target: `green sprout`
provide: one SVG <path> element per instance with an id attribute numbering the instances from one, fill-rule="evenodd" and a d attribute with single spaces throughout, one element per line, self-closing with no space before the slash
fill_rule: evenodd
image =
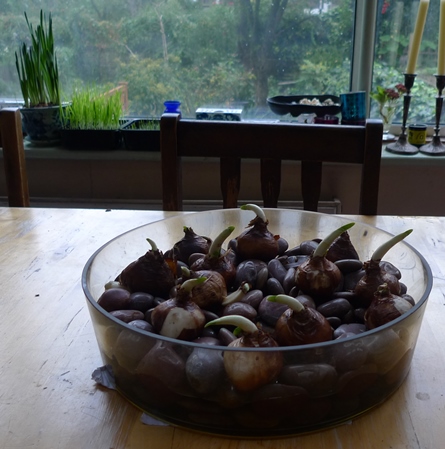
<path id="1" fill-rule="evenodd" d="M 25 107 L 60 105 L 60 97 L 59 74 L 54 42 L 51 13 L 48 17 L 48 21 L 42 10 L 40 12 L 40 22 L 35 30 L 29 21 L 26 12 L 24 14 L 31 37 L 31 44 L 29 47 L 23 42 L 19 51 L 15 53 L 15 57 L 16 67 L 19 78 L 20 86 L 24 100 Z"/>

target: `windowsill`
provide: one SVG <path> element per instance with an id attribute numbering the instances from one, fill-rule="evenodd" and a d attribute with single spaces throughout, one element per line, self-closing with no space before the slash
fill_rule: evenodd
<path id="1" fill-rule="evenodd" d="M 110 151 L 82 151 L 68 150 L 62 147 L 36 148 L 27 143 L 25 147 L 29 182 L 34 204 L 39 200 L 44 205 L 56 200 L 56 204 L 65 204 L 115 207 L 124 204 L 128 207 L 152 207 L 160 204 L 162 184 L 159 152 L 116 150 Z M 419 153 L 411 156 L 398 155 L 387 152 L 382 146 L 382 159 L 380 181 L 379 213 L 395 215 L 445 215 L 445 206 L 441 194 L 444 190 L 444 176 L 445 156 L 430 156 Z M 205 201 L 213 204 L 220 196 L 219 180 L 214 175 L 218 160 L 211 158 L 184 158 L 184 198 L 188 201 Z M 327 201 L 337 198 L 341 203 L 341 213 L 355 213 L 358 199 L 358 192 L 350 187 L 359 179 L 360 169 L 350 164 L 333 164 L 325 164 L 321 198 Z M 261 194 L 258 183 L 260 165 L 258 160 L 251 159 L 244 164 L 241 192 L 243 201 L 256 202 Z M 299 183 L 295 176 L 295 162 L 289 161 L 283 164 L 281 196 L 283 201 L 294 201 L 300 198 Z M 0 195 L 5 195 L 4 179 L 0 178 Z M 429 185 L 428 191 L 419 186 Z M 3 153 L 0 148 L 0 165 Z"/>
<path id="2" fill-rule="evenodd" d="M 25 142 L 26 158 L 30 159 L 72 160 L 79 160 L 136 161 L 160 161 L 160 156 L 159 152 L 153 151 L 141 151 L 113 150 L 103 150 L 99 151 L 87 150 L 72 150 L 61 147 L 37 147 Z M 430 156 L 419 152 L 414 155 L 401 155 L 392 153 L 385 150 L 387 143 L 382 143 L 382 165 L 419 165 L 423 166 L 428 165 L 445 165 L 445 156 Z"/>
<path id="3" fill-rule="evenodd" d="M 145 151 L 129 151 L 121 149 L 119 150 L 101 150 L 97 151 L 91 150 L 73 150 L 58 146 L 54 147 L 39 147 L 26 142 L 25 144 L 26 158 L 33 159 L 50 159 L 73 160 L 159 160 L 159 152 Z"/>
<path id="4" fill-rule="evenodd" d="M 39 147 L 25 141 L 26 158 L 38 160 L 63 160 L 92 161 L 96 160 L 101 161 L 160 161 L 159 151 L 130 151 L 122 149 L 118 150 L 78 150 L 68 149 L 61 146 L 51 147 Z M 414 155 L 402 155 L 389 152 L 385 150 L 386 145 L 394 141 L 382 142 L 382 165 L 418 165 L 422 166 L 435 165 L 441 165 L 445 164 L 445 156 L 430 156 L 419 152 Z M 401 129 L 401 123 L 395 123 L 391 128 L 390 132 L 396 136 L 400 135 Z M 433 125 L 427 127 L 427 139 L 430 139 L 434 132 Z M 441 135 L 445 133 L 445 126 L 441 130 Z M 2 153 L 0 147 L 0 154 Z"/>
<path id="5" fill-rule="evenodd" d="M 436 165 L 445 165 L 445 156 L 432 156 L 419 152 L 413 155 L 396 154 L 385 150 L 387 143 L 384 143 L 382 147 L 382 165 L 417 165 L 421 166 Z"/>

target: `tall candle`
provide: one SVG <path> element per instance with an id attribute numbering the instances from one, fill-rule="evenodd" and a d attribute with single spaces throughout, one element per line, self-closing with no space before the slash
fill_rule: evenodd
<path id="1" fill-rule="evenodd" d="M 438 60 L 437 75 L 445 75 L 445 0 L 441 0 L 440 5 L 440 15 L 439 30 L 438 53 Z"/>
<path id="2" fill-rule="evenodd" d="M 408 57 L 408 62 L 406 70 L 406 74 L 415 74 L 416 64 L 417 66 L 417 60 L 420 48 L 420 44 L 422 39 L 427 13 L 429 5 L 429 0 L 421 0 L 419 5 L 416 22 L 410 45 Z"/>

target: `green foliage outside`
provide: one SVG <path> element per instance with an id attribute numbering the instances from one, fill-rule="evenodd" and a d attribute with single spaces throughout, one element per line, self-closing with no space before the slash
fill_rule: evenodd
<path id="1" fill-rule="evenodd" d="M 182 114 L 193 116 L 197 107 L 242 105 L 246 111 L 256 106 L 265 107 L 267 96 L 302 91 L 316 93 L 337 93 L 348 90 L 350 68 L 348 63 L 349 45 L 341 33 L 328 35 L 327 28 L 352 31 L 351 0 L 332 1 L 344 11 L 348 10 L 347 26 L 340 25 L 338 14 L 311 15 L 303 11 L 318 6 L 319 2 L 311 0 L 292 0 L 247 2 L 235 1 L 208 2 L 188 0 L 129 1 L 105 0 L 85 0 L 68 4 L 62 0 L 28 1 L 27 14 L 33 19 L 41 7 L 52 13 L 62 89 L 63 99 L 69 101 L 72 94 L 72 86 L 96 84 L 100 86 L 126 80 L 129 84 L 130 114 L 159 115 L 163 112 L 163 102 L 168 99 L 180 99 Z M 12 28 L 17 34 L 0 35 L 0 71 L 8 82 L 0 82 L 0 96 L 20 97 L 16 76 L 11 70 L 10 51 L 16 48 L 18 39 L 25 39 L 22 6 L 10 1 L 4 1 L 5 5 L 0 14 L 1 29 Z M 260 6 L 249 19 L 239 13 L 241 3 Z M 242 48 L 253 33 L 256 33 L 255 48 Z M 330 71 L 334 63 L 341 76 L 332 78 Z M 325 48 L 324 55 L 317 51 L 321 47 Z M 313 77 L 314 70 L 321 76 Z"/>
<path id="2" fill-rule="evenodd" d="M 31 21 L 35 21 L 41 8 L 52 14 L 63 101 L 72 99 L 73 87 L 96 85 L 99 89 L 125 80 L 129 86 L 130 115 L 158 116 L 163 113 L 163 101 L 178 99 L 184 116 L 193 116 L 197 107 L 226 106 L 241 106 L 252 116 L 269 113 L 266 104 L 267 96 L 299 94 L 338 94 L 349 91 L 351 66 L 354 0 L 331 0 L 331 8 L 321 14 L 315 10 L 324 2 L 312 0 L 223 0 L 219 2 L 198 0 L 83 0 L 74 3 L 60 0 L 29 0 L 25 7 Z M 379 27 L 373 85 L 393 85 L 402 82 L 408 43 L 416 12 L 417 2 L 379 0 Z M 9 0 L 0 0 L 0 29 L 9 31 L 0 35 L 0 96 L 20 98 L 20 89 L 14 66 L 14 53 L 27 38 L 26 24 L 23 18 L 23 4 Z M 430 121 L 434 114 L 434 71 L 438 21 L 438 5 L 431 3 L 420 59 L 421 69 L 412 92 L 412 104 L 420 121 Z M 376 113 L 373 105 L 371 115 Z"/>

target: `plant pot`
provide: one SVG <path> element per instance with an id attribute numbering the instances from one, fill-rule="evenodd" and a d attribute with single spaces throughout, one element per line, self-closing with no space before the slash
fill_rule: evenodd
<path id="1" fill-rule="evenodd" d="M 60 106 L 51 106 L 48 107 L 20 108 L 24 133 L 26 134 L 26 140 L 30 141 L 33 145 L 40 146 L 51 146 L 60 144 L 61 140 L 61 135 Z"/>
<path id="2" fill-rule="evenodd" d="M 160 151 L 160 129 L 146 129 L 147 124 L 155 122 L 159 122 L 159 118 L 147 118 L 145 119 L 136 119 L 131 121 L 122 127 L 121 130 L 125 149 L 131 151 Z"/>
<path id="3" fill-rule="evenodd" d="M 120 148 L 122 144 L 122 137 L 119 130 L 105 130 L 103 129 L 93 130 L 61 129 L 62 145 L 66 148 L 76 150 L 115 150 Z"/>

